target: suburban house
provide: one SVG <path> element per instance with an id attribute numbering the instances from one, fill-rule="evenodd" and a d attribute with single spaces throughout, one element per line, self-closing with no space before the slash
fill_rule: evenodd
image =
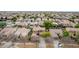
<path id="1" fill-rule="evenodd" d="M 34 42 L 38 40 L 39 40 L 39 36 L 40 32 L 46 31 L 44 30 L 46 29 L 39 26 L 34 26 L 33 28 L 33 32 L 31 38 L 32 36 L 32 41 L 34 41 Z"/>
<path id="2" fill-rule="evenodd" d="M 27 27 L 28 24 L 25 22 L 15 22 L 15 25 L 25 27 Z"/>
<path id="3" fill-rule="evenodd" d="M 27 24 L 29 24 L 31 26 L 38 26 L 40 24 L 37 22 L 27 22 Z"/>
<path id="4" fill-rule="evenodd" d="M 79 35 L 79 28 L 67 28 L 65 29 L 69 32 L 70 36 L 75 37 L 78 33 Z"/>
<path id="5" fill-rule="evenodd" d="M 0 35 L 2 37 L 8 37 L 12 35 L 16 32 L 17 28 L 3 28 L 5 29 L 1 30 Z"/>
<path id="6" fill-rule="evenodd" d="M 34 21 L 38 22 L 42 21 L 41 18 L 38 18 Z"/>
<path id="7" fill-rule="evenodd" d="M 15 21 L 23 21 L 23 18 L 21 16 L 20 18 Z"/>
<path id="8" fill-rule="evenodd" d="M 39 36 L 37 35 L 38 34 L 33 32 L 31 37 L 31 41 L 35 42 L 39 40 Z"/>
<path id="9" fill-rule="evenodd" d="M 73 27 L 74 25 L 75 24 L 68 20 L 61 20 L 60 23 L 61 24 L 66 27 Z"/>
<path id="10" fill-rule="evenodd" d="M 40 32 L 45 31 L 45 28 L 38 26 L 34 26 L 33 28 L 33 32 Z"/>
<path id="11" fill-rule="evenodd" d="M 12 21 L 11 23 L 11 20 L 7 20 L 6 22 L 7 26 L 5 27 L 13 27 L 15 25 Z"/>
<path id="12" fill-rule="evenodd" d="M 74 19 L 74 21 L 76 24 L 79 23 L 79 19 Z"/>
<path id="13" fill-rule="evenodd" d="M 62 30 L 63 29 L 50 29 L 51 37 L 52 38 L 57 39 L 59 34 L 61 37 L 63 35 Z"/>
<path id="14" fill-rule="evenodd" d="M 30 29 L 22 28 L 18 28 L 16 32 L 14 34 L 16 37 L 16 39 L 22 39 L 20 38 L 24 39 L 22 38 L 27 39 L 28 35 L 28 34 L 30 31 Z"/>

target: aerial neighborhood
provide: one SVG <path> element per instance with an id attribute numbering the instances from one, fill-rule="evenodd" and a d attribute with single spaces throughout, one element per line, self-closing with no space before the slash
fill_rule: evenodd
<path id="1" fill-rule="evenodd" d="M 79 12 L 60 12 L 44 11 L 0 11 L 0 48 L 79 48 Z"/>

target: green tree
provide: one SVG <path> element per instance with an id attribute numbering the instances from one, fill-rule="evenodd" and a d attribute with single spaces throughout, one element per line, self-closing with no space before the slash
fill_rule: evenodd
<path id="1" fill-rule="evenodd" d="M 76 23 L 75 28 L 79 28 L 79 24 L 77 24 Z"/>
<path id="2" fill-rule="evenodd" d="M 16 15 L 16 18 L 20 18 L 20 15 Z"/>
<path id="3" fill-rule="evenodd" d="M 26 18 L 26 14 L 25 13 L 22 17 L 24 20 Z"/>
<path id="4" fill-rule="evenodd" d="M 75 19 L 77 17 L 75 16 L 71 16 L 71 19 Z"/>
<path id="5" fill-rule="evenodd" d="M 6 26 L 6 22 L 0 21 L 0 28 L 4 28 Z"/>
<path id="6" fill-rule="evenodd" d="M 51 21 L 46 20 L 45 22 L 44 20 L 43 26 L 45 27 L 46 31 L 49 31 L 50 27 L 51 29 L 53 25 Z"/>
<path id="7" fill-rule="evenodd" d="M 34 22 L 38 16 L 31 16 L 30 19 L 34 19 Z"/>
<path id="8" fill-rule="evenodd" d="M 75 40 L 79 45 L 79 32 L 76 36 Z"/>
<path id="9" fill-rule="evenodd" d="M 13 17 L 12 20 L 14 22 L 18 19 L 15 17 Z"/>
<path id="10" fill-rule="evenodd" d="M 68 37 L 69 36 L 69 32 L 65 30 L 63 30 L 63 37 Z"/>

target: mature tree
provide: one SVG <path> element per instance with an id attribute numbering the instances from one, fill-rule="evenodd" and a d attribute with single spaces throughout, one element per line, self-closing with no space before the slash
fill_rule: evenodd
<path id="1" fill-rule="evenodd" d="M 49 31 L 50 27 L 51 29 L 53 25 L 51 21 L 46 20 L 45 22 L 44 20 L 43 26 L 45 27 L 46 31 Z"/>
<path id="2" fill-rule="evenodd" d="M 71 19 L 75 19 L 77 17 L 75 16 L 71 16 Z"/>
<path id="3" fill-rule="evenodd" d="M 20 15 L 16 15 L 17 18 L 20 18 Z"/>
<path id="4" fill-rule="evenodd" d="M 22 17 L 24 20 L 26 18 L 26 14 L 25 13 Z"/>
<path id="5" fill-rule="evenodd" d="M 1 21 L 3 18 L 4 17 L 1 17 Z"/>
<path id="6" fill-rule="evenodd" d="M 63 37 L 68 37 L 69 36 L 69 32 L 65 30 L 63 30 Z"/>
<path id="7" fill-rule="evenodd" d="M 14 22 L 18 19 L 15 17 L 13 17 L 12 20 Z"/>
<path id="8" fill-rule="evenodd" d="M 72 16 L 71 16 L 69 20 L 73 22 L 74 22 L 74 19 L 79 19 L 79 16 L 78 15 L 74 15 Z"/>
<path id="9" fill-rule="evenodd" d="M 4 28 L 6 26 L 6 22 L 0 21 L 0 28 Z"/>
<path id="10" fill-rule="evenodd" d="M 79 18 L 79 15 L 75 16 L 78 18 Z"/>
<path id="11" fill-rule="evenodd" d="M 71 16 L 69 19 L 70 21 L 74 23 L 74 19 L 76 19 L 76 16 Z"/>
<path id="12" fill-rule="evenodd" d="M 76 36 L 75 40 L 79 45 L 79 32 Z"/>
<path id="13" fill-rule="evenodd" d="M 76 23 L 75 28 L 79 28 L 79 24 L 77 24 Z"/>
<path id="14" fill-rule="evenodd" d="M 38 16 L 31 16 L 30 19 L 34 19 L 34 22 Z"/>

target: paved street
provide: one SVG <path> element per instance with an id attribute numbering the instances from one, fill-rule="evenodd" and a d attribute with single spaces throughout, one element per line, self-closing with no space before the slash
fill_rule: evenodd
<path id="1" fill-rule="evenodd" d="M 46 46 L 45 39 L 41 38 L 40 37 L 39 48 L 46 48 Z"/>
<path id="2" fill-rule="evenodd" d="M 10 41 L 11 42 L 7 42 L 1 47 L 4 48 L 8 48 L 12 47 L 12 42 Z"/>
<path id="3" fill-rule="evenodd" d="M 61 48 L 59 45 L 59 41 L 58 40 L 54 40 L 53 43 L 54 44 L 54 48 Z"/>

